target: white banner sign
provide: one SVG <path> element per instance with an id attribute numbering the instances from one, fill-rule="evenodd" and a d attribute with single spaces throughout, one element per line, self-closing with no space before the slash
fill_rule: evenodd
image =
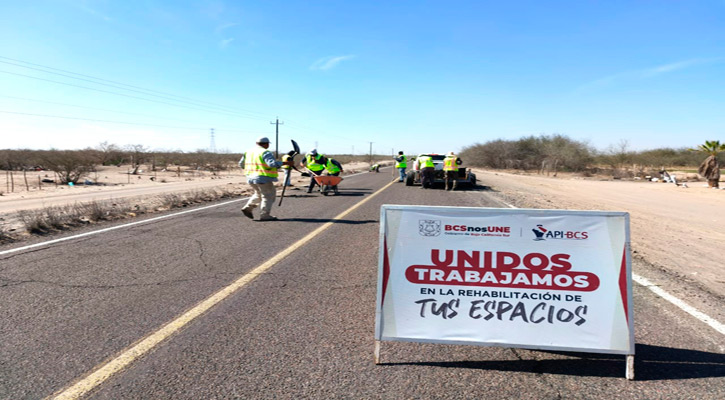
<path id="1" fill-rule="evenodd" d="M 376 340 L 389 340 L 465 344 L 634 355 L 634 340 L 629 242 L 629 218 L 628 213 L 616 212 L 408 206 L 383 205 L 381 211 L 380 252 L 376 317 Z"/>

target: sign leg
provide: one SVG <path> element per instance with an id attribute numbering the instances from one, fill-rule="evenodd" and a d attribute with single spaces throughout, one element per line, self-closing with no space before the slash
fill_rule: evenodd
<path id="1" fill-rule="evenodd" d="M 374 354 L 375 364 L 378 365 L 380 364 L 380 341 L 376 339 L 374 349 Z"/>
<path id="2" fill-rule="evenodd" d="M 629 380 L 634 380 L 635 375 L 634 372 L 634 355 L 627 355 L 626 358 L 626 379 Z"/>

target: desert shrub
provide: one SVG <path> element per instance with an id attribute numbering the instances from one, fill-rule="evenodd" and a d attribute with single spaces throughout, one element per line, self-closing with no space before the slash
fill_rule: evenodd
<path id="1" fill-rule="evenodd" d="M 47 226 L 54 230 L 62 230 L 69 226 L 71 221 L 68 211 L 66 207 L 47 207 L 42 210 L 42 218 L 44 218 Z"/>
<path id="2" fill-rule="evenodd" d="M 93 170 L 96 161 L 92 155 L 87 152 L 80 150 L 51 150 L 42 152 L 42 158 L 44 167 L 55 172 L 58 176 L 61 183 L 76 183 L 89 172 Z"/>
<path id="3" fill-rule="evenodd" d="M 579 171 L 583 169 L 592 161 L 592 150 L 587 143 L 574 140 L 562 135 L 556 134 L 525 137 L 514 141 L 501 139 L 490 141 L 483 144 L 478 143 L 464 148 L 459 154 L 466 164 L 472 166 L 505 169 L 521 169 L 525 170 L 550 168 L 554 170 L 562 169 L 572 171 Z"/>
<path id="4" fill-rule="evenodd" d="M 23 210 L 18 212 L 18 218 L 22 223 L 26 231 L 33 234 L 45 234 L 50 231 L 50 227 L 45 220 L 44 215 L 42 211 L 34 210 Z"/>
<path id="5" fill-rule="evenodd" d="M 174 193 L 170 193 L 162 196 L 162 206 L 169 209 L 174 208 L 181 207 L 185 206 L 183 197 L 178 194 Z"/>
<path id="6" fill-rule="evenodd" d="M 8 228 L 4 225 L 0 225 L 0 243 L 11 243 L 15 241 L 16 239 L 15 237 Z"/>
<path id="7" fill-rule="evenodd" d="M 121 147 L 104 141 L 100 143 L 93 149 L 86 149 L 96 160 L 97 163 L 101 165 L 121 165 L 125 159 L 125 154 Z"/>
<path id="8" fill-rule="evenodd" d="M 92 202 L 78 203 L 75 206 L 75 212 L 79 217 L 92 222 L 97 222 L 106 219 L 109 215 L 109 208 L 108 204 L 100 202 L 94 201 L 90 201 Z"/>

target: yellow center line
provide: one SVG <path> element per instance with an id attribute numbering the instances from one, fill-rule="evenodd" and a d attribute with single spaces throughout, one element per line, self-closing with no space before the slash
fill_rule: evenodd
<path id="1" fill-rule="evenodd" d="M 160 343 L 189 323 L 268 270 L 283 259 L 334 224 L 335 220 L 340 220 L 376 196 L 395 182 L 390 182 L 367 198 L 336 216 L 330 221 L 321 226 L 262 264 L 247 273 L 228 286 L 215 293 L 178 317 L 134 344 L 121 351 L 119 355 L 107 363 L 99 365 L 88 374 L 75 383 L 51 396 L 54 399 L 78 399 L 144 355 Z"/>

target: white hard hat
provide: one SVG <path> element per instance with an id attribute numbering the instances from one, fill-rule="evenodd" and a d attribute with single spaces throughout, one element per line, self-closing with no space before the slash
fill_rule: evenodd
<path id="1" fill-rule="evenodd" d="M 452 152 L 451 150 L 448 154 L 449 156 L 453 156 L 454 154 L 453 150 Z"/>
<path id="2" fill-rule="evenodd" d="M 262 144 L 266 143 L 270 143 L 270 140 L 266 137 L 259 137 L 256 142 L 257 143 Z"/>

